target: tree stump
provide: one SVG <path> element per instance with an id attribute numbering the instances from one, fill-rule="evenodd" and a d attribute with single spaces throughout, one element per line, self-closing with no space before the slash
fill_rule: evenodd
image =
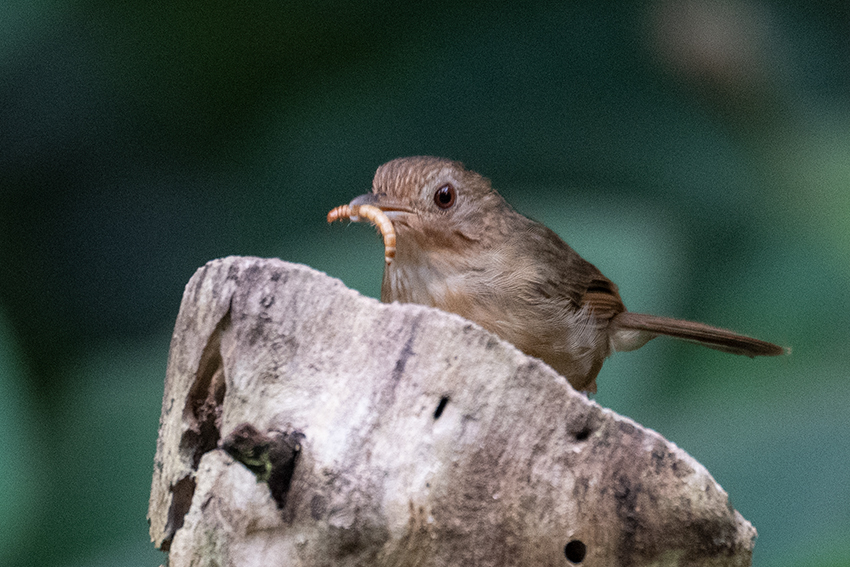
<path id="1" fill-rule="evenodd" d="M 271 259 L 231 257 L 207 263 L 188 283 L 172 337 L 148 515 L 153 543 L 169 553 L 169 566 L 535 566 L 750 565 L 756 530 L 730 506 L 727 495 L 701 464 L 659 434 L 594 403 L 550 368 L 464 318 L 422 306 L 379 303 L 308 267 Z"/>

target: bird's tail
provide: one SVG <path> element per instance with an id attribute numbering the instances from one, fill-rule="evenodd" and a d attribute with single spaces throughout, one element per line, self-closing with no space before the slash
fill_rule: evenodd
<path id="1" fill-rule="evenodd" d="M 659 335 L 664 335 L 700 344 L 707 347 L 729 353 L 752 357 L 759 356 L 775 356 L 784 354 L 788 351 L 784 348 L 774 344 L 734 333 L 730 331 L 695 322 L 625 311 L 615 316 L 611 322 L 615 334 L 628 335 L 630 331 L 637 331 L 641 333 L 648 333 L 652 336 Z M 617 349 L 620 350 L 629 350 L 629 348 Z"/>

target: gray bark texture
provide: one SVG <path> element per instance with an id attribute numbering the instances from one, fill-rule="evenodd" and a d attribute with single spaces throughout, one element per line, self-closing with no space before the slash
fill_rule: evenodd
<path id="1" fill-rule="evenodd" d="M 465 319 L 423 306 L 379 303 L 310 268 L 273 259 L 230 257 L 207 263 L 188 282 L 173 334 L 165 386 L 148 517 L 153 543 L 169 553 L 169 567 L 198 566 L 647 566 L 651 565 L 744 566 L 750 563 L 756 531 L 729 503 L 727 495 L 702 465 L 661 435 L 602 407 L 576 391 L 552 369 Z"/>

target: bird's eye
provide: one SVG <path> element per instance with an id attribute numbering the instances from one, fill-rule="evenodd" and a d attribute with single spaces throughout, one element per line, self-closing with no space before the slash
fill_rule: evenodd
<path id="1" fill-rule="evenodd" d="M 445 184 L 436 191 L 434 195 L 434 202 L 439 208 L 448 209 L 454 205 L 456 198 L 456 191 L 452 184 Z"/>

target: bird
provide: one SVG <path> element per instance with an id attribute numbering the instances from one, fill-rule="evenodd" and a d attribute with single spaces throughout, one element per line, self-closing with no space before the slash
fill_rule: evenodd
<path id="1" fill-rule="evenodd" d="M 541 359 L 564 377 L 576 389 L 596 393 L 596 379 L 605 359 L 614 352 L 636 350 L 658 335 L 666 335 L 725 352 L 749 356 L 777 356 L 786 352 L 780 346 L 700 323 L 627 311 L 617 286 L 548 227 L 517 212 L 494 188 L 487 178 L 450 159 L 427 156 L 397 158 L 380 166 L 375 173 L 371 192 L 352 199 L 350 208 L 369 205 L 379 208 L 391 221 L 396 233 L 395 257 L 385 265 L 381 289 L 381 301 L 422 304 L 460 315 L 509 342 L 528 355 Z"/>

